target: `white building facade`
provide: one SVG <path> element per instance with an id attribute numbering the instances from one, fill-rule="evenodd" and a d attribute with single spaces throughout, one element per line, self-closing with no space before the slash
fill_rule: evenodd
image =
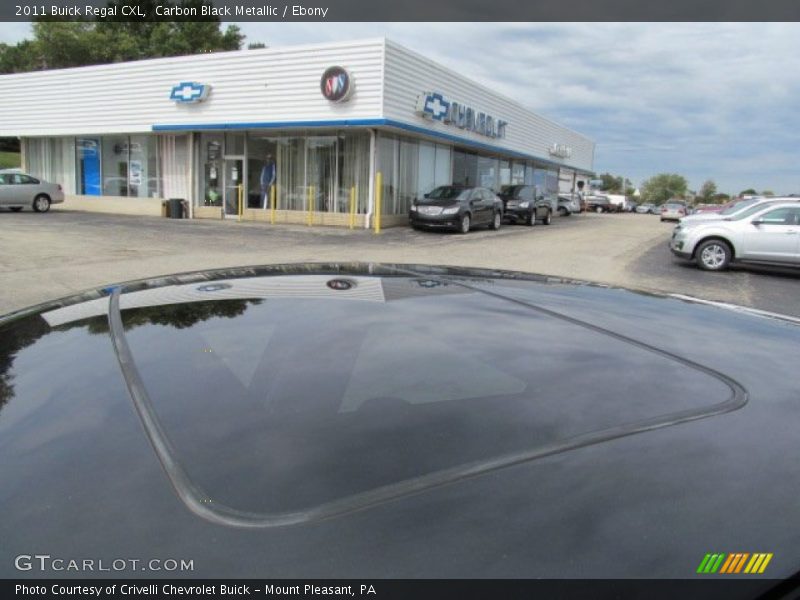
<path id="1" fill-rule="evenodd" d="M 230 216 L 257 220 L 371 226 L 379 213 L 385 225 L 404 222 L 411 201 L 441 184 L 481 185 L 498 191 L 505 185 L 532 184 L 551 197 L 591 177 L 595 144 L 584 136 L 536 114 L 513 101 L 389 40 L 372 40 L 239 51 L 0 76 L 0 135 L 21 137 L 24 169 L 33 175 L 62 185 L 75 206 L 111 212 L 158 213 L 163 198 L 187 199 L 191 216 L 211 218 Z"/>

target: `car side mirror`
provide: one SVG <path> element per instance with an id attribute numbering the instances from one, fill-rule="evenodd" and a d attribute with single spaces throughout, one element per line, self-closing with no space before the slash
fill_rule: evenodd
<path id="1" fill-rule="evenodd" d="M 766 222 L 760 219 L 756 219 L 752 221 L 751 220 L 751 224 L 755 226 L 763 225 Z"/>
<path id="2" fill-rule="evenodd" d="M 424 198 L 429 198 L 429 193 L 424 193 Z"/>

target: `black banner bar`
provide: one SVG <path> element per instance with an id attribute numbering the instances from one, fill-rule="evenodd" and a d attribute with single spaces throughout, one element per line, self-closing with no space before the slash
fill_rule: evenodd
<path id="1" fill-rule="evenodd" d="M 424 22 L 534 21 L 543 22 L 628 22 L 769 21 L 800 21 L 800 4 L 794 0 L 762 0 L 756 3 L 749 0 L 674 0 L 659 2 L 644 2 L 640 0 L 531 0 L 455 0 L 432 2 L 425 0 L 404 0 L 400 2 L 380 2 L 373 0 L 207 0 L 203 2 L 176 0 L 4 0 L 0 5 L 0 21 L 30 21 L 36 19 L 80 19 L 124 21 L 160 20 L 164 21 L 218 19 L 224 21 L 277 22 L 320 21 L 341 22 Z"/>
<path id="2" fill-rule="evenodd" d="M 354 598 L 366 600 L 418 600 L 452 598 L 471 600 L 553 598 L 575 600 L 631 599 L 656 600 L 691 599 L 715 600 L 796 598 L 798 579 L 784 581 L 756 578 L 716 577 L 689 580 L 383 580 L 162 580 L 4 580 L 0 586 L 4 598 L 33 598 L 55 600 L 87 598 L 117 599 L 146 598 L 181 598 L 187 600 L 265 598 L 275 598 L 348 600 Z"/>

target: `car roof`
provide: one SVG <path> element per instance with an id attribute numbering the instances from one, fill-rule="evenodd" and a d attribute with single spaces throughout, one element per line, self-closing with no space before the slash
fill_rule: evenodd
<path id="1" fill-rule="evenodd" d="M 133 556 L 149 556 L 155 537 L 168 532 L 171 556 L 189 556 L 219 577 L 258 571 L 324 577 L 380 576 L 537 577 L 604 576 L 691 577 L 706 551 L 774 551 L 770 576 L 785 577 L 795 571 L 800 542 L 785 520 L 796 515 L 800 475 L 787 458 L 800 453 L 800 440 L 792 429 L 800 383 L 793 377 L 764 377 L 764 373 L 793 373 L 799 330 L 795 324 L 677 298 L 520 273 L 417 265 L 315 264 L 260 266 L 182 274 L 118 285 L 41 305 L 0 320 L 0 427 L 4 457 L 0 466 L 3 523 L 0 575 L 13 576 L 13 557 L 36 542 L 76 556 L 115 556 L 121 546 Z M 747 514 L 747 519 L 720 519 L 720 506 L 732 514 Z M 751 510 L 766 500 L 771 510 Z"/>

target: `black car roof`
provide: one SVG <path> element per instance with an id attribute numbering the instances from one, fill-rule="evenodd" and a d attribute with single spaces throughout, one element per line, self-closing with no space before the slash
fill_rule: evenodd
<path id="1" fill-rule="evenodd" d="M 173 529 L 195 547 L 209 525 L 264 530 L 316 527 L 291 539 L 295 550 L 286 554 L 314 563 L 313 538 L 332 539 L 354 524 L 372 520 L 371 530 L 401 530 L 436 514 L 430 526 L 454 532 L 462 518 L 490 499 L 469 492 L 492 488 L 491 503 L 501 512 L 481 519 L 523 519 L 516 528 L 526 532 L 524 547 L 509 546 L 511 529 L 486 538 L 507 547 L 514 574 L 531 573 L 530 558 L 552 533 L 527 511 L 534 508 L 562 528 L 619 516 L 614 535 L 636 545 L 644 525 L 624 520 L 639 513 L 647 520 L 668 508 L 681 514 L 669 535 L 648 533 L 648 548 L 658 538 L 660 549 L 725 544 L 716 530 L 697 528 L 715 509 L 717 494 L 733 504 L 752 501 L 756 494 L 740 490 L 736 498 L 706 486 L 731 480 L 723 468 L 732 452 L 737 466 L 751 465 L 733 449 L 758 447 L 765 454 L 793 449 L 794 436 L 763 436 L 764 423 L 792 409 L 781 404 L 798 389 L 793 381 L 762 381 L 755 375 L 766 365 L 756 342 L 768 342 L 771 368 L 781 370 L 797 340 L 797 326 L 656 296 L 510 273 L 392 265 L 305 265 L 197 273 L 123 285 L 37 308 L 0 321 L 0 448 L 4 453 L 0 476 L 15 493 L 0 496 L 5 521 L 4 548 L 18 549 L 23 533 L 30 540 L 36 527 L 29 517 L 47 509 L 71 540 L 83 514 L 101 501 L 111 515 L 144 510 L 137 520 Z M 104 548 L 127 529 L 122 520 L 106 523 L 82 539 Z M 748 339 L 748 356 L 710 353 L 695 340 L 728 348 Z M 797 506 L 793 496 L 776 490 L 771 498 L 784 518 Z M 573 552 L 587 561 L 596 542 L 590 535 Z M 338 549 L 358 557 L 352 530 Z M 237 548 L 248 548 L 264 539 L 236 537 Z M 437 546 L 453 559 L 460 554 L 443 539 Z M 653 476 L 659 483 L 630 490 L 643 477 Z M 791 472 L 779 470 L 784 489 L 791 491 Z M 172 488 L 188 518 L 169 503 Z M 664 504 L 679 488 L 683 505 Z M 603 490 L 614 480 L 619 493 L 612 498 Z M 364 569 L 384 560 L 363 555 Z M 461 557 L 462 574 L 478 564 Z M 527 536 L 536 528 L 547 535 L 539 540 Z M 767 470 L 748 476 L 769 482 Z M 568 499 L 559 482 L 573 486 Z M 683 540 L 674 529 L 694 531 Z M 761 411 L 752 398 L 772 407 Z M 480 573 L 496 573 L 487 562 Z M 70 504 L 54 502 L 68 493 Z M 38 370 L 50 363 L 46 379 Z"/>

